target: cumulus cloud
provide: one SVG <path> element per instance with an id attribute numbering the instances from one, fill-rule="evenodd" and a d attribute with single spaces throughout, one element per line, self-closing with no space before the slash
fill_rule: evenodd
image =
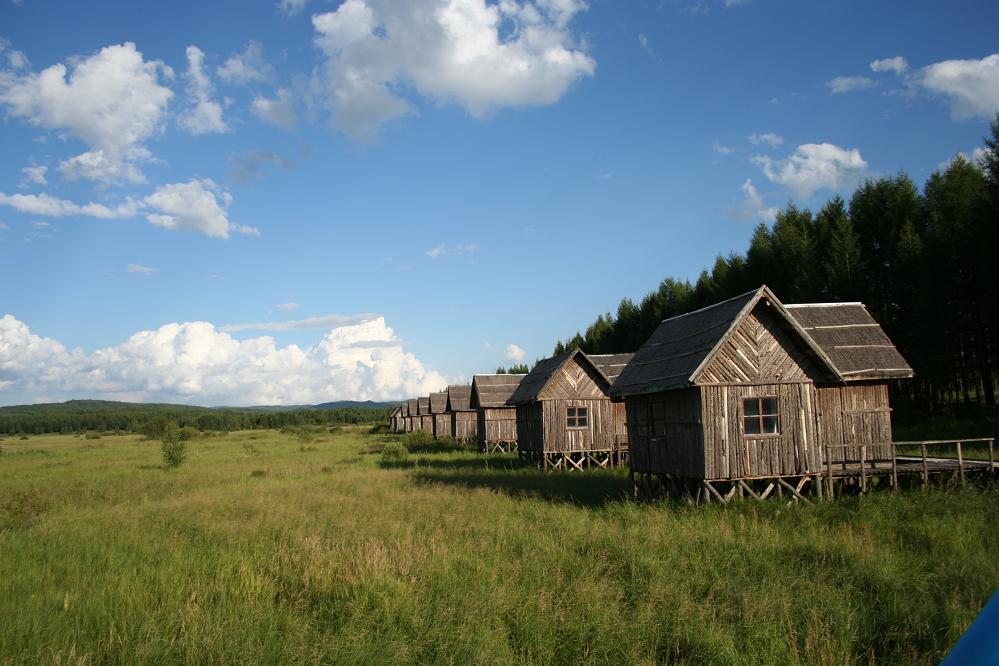
<path id="1" fill-rule="evenodd" d="M 78 204 L 46 194 L 20 194 L 8 195 L 0 192 L 0 205 L 5 205 L 27 214 L 52 217 L 81 216 L 103 219 L 110 219 L 132 217 L 137 213 L 138 208 L 136 203 L 130 200 L 125 203 L 113 208 L 97 203 Z"/>
<path id="2" fill-rule="evenodd" d="M 940 62 L 925 67 L 918 76 L 918 82 L 929 91 L 949 97 L 951 102 L 951 117 L 956 120 L 964 120 L 976 117 L 991 119 L 999 108 L 999 54 L 994 54 L 978 60 L 952 60 Z"/>
<path id="3" fill-rule="evenodd" d="M 908 64 L 905 58 L 901 56 L 894 56 L 896 57 L 875 60 L 870 63 L 869 67 L 874 72 L 892 72 L 898 75 L 904 74 L 908 69 Z"/>
<path id="4" fill-rule="evenodd" d="M 251 151 L 251 152 L 234 155 L 229 158 L 229 167 L 226 175 L 231 179 L 238 182 L 247 182 L 257 179 L 261 174 L 261 168 L 266 164 L 271 164 L 284 170 L 290 169 L 291 165 L 284 157 L 276 153 L 265 151 Z"/>
<path id="5" fill-rule="evenodd" d="M 12 69 L 17 70 L 27 69 L 30 65 L 28 58 L 23 52 L 12 48 L 10 42 L 0 36 L 0 53 L 7 62 L 8 66 Z"/>
<path id="6" fill-rule="evenodd" d="M 300 305 L 294 302 L 287 302 L 276 305 L 276 309 L 283 311 L 293 311 L 299 309 Z"/>
<path id="7" fill-rule="evenodd" d="M 250 40 L 242 53 L 235 54 L 226 60 L 216 71 L 218 77 L 227 83 L 243 85 L 268 81 L 274 77 L 273 67 L 265 60 L 262 44 L 254 40 Z"/>
<path id="8" fill-rule="evenodd" d="M 27 187 L 31 185 L 47 185 L 46 173 L 49 168 L 45 166 L 30 166 L 20 169 L 24 176 L 18 187 Z"/>
<path id="9" fill-rule="evenodd" d="M 805 144 L 798 146 L 788 158 L 781 160 L 775 160 L 768 156 L 756 156 L 752 160 L 761 167 L 764 173 L 770 181 L 787 187 L 799 197 L 808 198 L 818 189 L 839 189 L 859 180 L 866 171 L 867 163 L 862 157 L 858 149 L 845 149 L 829 143 L 821 144 Z"/>
<path id="10" fill-rule="evenodd" d="M 868 89 L 875 86 L 876 82 L 868 77 L 860 76 L 838 76 L 829 81 L 827 84 L 831 94 L 840 94 L 852 91 L 859 90 Z"/>
<path id="11" fill-rule="evenodd" d="M 196 231 L 212 237 L 228 238 L 231 231 L 258 236 L 259 232 L 256 228 L 233 224 L 229 221 L 227 211 L 232 199 L 230 194 L 220 188 L 210 179 L 193 179 L 185 183 L 176 183 L 161 186 L 144 199 L 144 203 L 155 211 L 146 215 L 147 220 L 153 224 L 167 229 Z"/>
<path id="12" fill-rule="evenodd" d="M 251 111 L 260 118 L 285 129 L 291 129 L 295 124 L 297 119 L 292 91 L 286 88 L 279 88 L 276 92 L 276 97 L 270 98 L 260 95 L 256 96 L 251 103 Z"/>
<path id="13" fill-rule="evenodd" d="M 436 259 L 448 255 L 459 255 L 472 254 L 478 251 L 478 246 L 474 244 L 460 244 L 452 245 L 440 244 L 428 250 L 424 253 L 430 257 Z"/>
<path id="14" fill-rule="evenodd" d="M 747 140 L 754 145 L 767 145 L 773 148 L 779 147 L 783 142 L 783 138 L 775 133 L 755 133 L 748 136 Z"/>
<path id="15" fill-rule="evenodd" d="M 768 207 L 750 179 L 747 179 L 740 189 L 743 195 L 742 199 L 736 208 L 732 211 L 733 217 L 741 221 L 754 222 L 772 222 L 775 218 L 778 211 L 777 207 Z"/>
<path id="16" fill-rule="evenodd" d="M 371 140 L 382 124 L 409 113 L 412 108 L 402 92 L 410 89 L 438 103 L 457 103 L 477 118 L 499 108 L 550 104 L 560 99 L 574 82 L 595 72 L 596 62 L 578 47 L 567 25 L 585 6 L 581 0 L 543 0 L 536 3 L 505 0 L 492 5 L 483 0 L 413 0 L 401 4 L 384 0 L 347 0 L 334 11 L 312 16 L 316 44 L 327 58 L 315 77 L 319 91 L 332 113 L 332 125 L 357 140 Z"/>
<path id="17" fill-rule="evenodd" d="M 722 155 L 728 155 L 734 153 L 735 149 L 731 147 L 723 145 L 719 141 L 715 140 L 712 147 L 715 152 Z"/>
<path id="18" fill-rule="evenodd" d="M 284 12 L 287 16 L 293 16 L 301 12 L 308 3 L 308 0 L 280 0 L 276 5 L 280 11 Z"/>
<path id="19" fill-rule="evenodd" d="M 186 53 L 188 62 L 187 79 L 187 91 L 190 107 L 180 118 L 178 122 L 182 128 L 194 135 L 226 132 L 228 128 L 223 118 L 222 106 L 212 99 L 214 87 L 204 69 L 204 52 L 196 46 L 187 46 Z"/>
<path id="20" fill-rule="evenodd" d="M 126 270 L 130 273 L 134 273 L 148 276 L 158 271 L 158 269 L 140 264 L 137 263 L 127 264 Z"/>
<path id="21" fill-rule="evenodd" d="M 0 78 L 0 102 L 12 116 L 26 119 L 31 124 L 48 129 L 65 131 L 88 145 L 89 150 L 60 164 L 60 171 L 69 179 L 83 178 L 108 183 L 143 182 L 144 178 L 138 164 L 152 158 L 143 144 L 161 128 L 172 92 L 160 84 L 160 76 L 169 79 L 173 72 L 160 61 L 146 61 L 132 42 L 106 47 L 90 57 L 70 59 L 70 67 L 59 62 L 37 74 L 30 72 L 6 72 Z"/>
<path id="22" fill-rule="evenodd" d="M 507 346 L 504 353 L 505 358 L 509 361 L 515 363 L 522 363 L 526 358 L 526 351 L 517 345 L 510 342 Z"/>
<path id="23" fill-rule="evenodd" d="M 110 398 L 209 405 L 310 404 L 340 399 L 371 400 L 400 399 L 410 395 L 425 394 L 447 384 L 447 378 L 425 367 L 403 344 L 381 317 L 330 329 L 316 344 L 303 348 L 293 344 L 280 348 L 270 336 L 240 340 L 206 322 L 169 323 L 154 330 L 139 331 L 122 343 L 87 354 L 79 349 L 69 351 L 60 341 L 35 335 L 24 323 L 9 314 L 0 318 L 0 400 L 4 394 L 30 398 L 44 396 Z"/>
<path id="24" fill-rule="evenodd" d="M 265 322 L 232 324 L 221 326 L 219 330 L 225 332 L 237 332 L 246 330 L 283 331 L 292 330 L 333 328 L 358 324 L 378 317 L 378 315 L 371 314 L 343 315 L 332 314 L 302 319 L 279 322 Z M 297 308 L 297 304 L 284 304 L 293 305 Z"/>

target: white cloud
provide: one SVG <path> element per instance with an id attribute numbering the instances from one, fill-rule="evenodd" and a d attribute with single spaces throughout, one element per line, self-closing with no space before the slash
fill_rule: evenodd
<path id="1" fill-rule="evenodd" d="M 436 259 L 442 256 L 451 255 L 459 255 L 472 254 L 478 251 L 478 246 L 474 244 L 460 244 L 452 245 L 440 244 L 428 250 L 425 254 L 430 257 Z"/>
<path id="2" fill-rule="evenodd" d="M 994 54 L 978 60 L 952 60 L 936 63 L 924 68 L 919 74 L 918 81 L 929 91 L 947 96 L 951 99 L 951 117 L 956 120 L 963 120 L 975 117 L 991 119 L 999 108 L 999 54 Z"/>
<path id="3" fill-rule="evenodd" d="M 254 98 L 251 104 L 251 109 L 253 113 L 262 119 L 285 129 L 291 129 L 295 124 L 297 120 L 292 92 L 286 88 L 281 88 L 276 91 L 276 98 L 269 98 L 259 95 Z"/>
<path id="4" fill-rule="evenodd" d="M 212 237 L 228 238 L 231 231 L 255 235 L 259 233 L 256 229 L 232 224 L 228 219 L 227 210 L 231 200 L 231 194 L 219 188 L 211 179 L 193 179 L 185 183 L 176 183 L 161 186 L 143 200 L 154 212 L 146 215 L 148 221 L 155 225 L 172 230 L 190 230 L 199 232 Z"/>
<path id="5" fill-rule="evenodd" d="M 30 166 L 20 169 L 24 176 L 19 186 L 22 187 L 27 187 L 31 185 L 47 185 L 46 173 L 49 168 L 46 166 Z"/>
<path id="6" fill-rule="evenodd" d="M 750 179 L 747 179 L 740 188 L 743 194 L 743 198 L 739 204 L 732 212 L 735 218 L 743 221 L 760 222 L 772 222 L 775 218 L 778 211 L 777 207 L 768 207 Z"/>
<path id="7" fill-rule="evenodd" d="M 893 72 L 898 75 L 904 74 L 908 69 L 908 64 L 905 58 L 901 56 L 895 56 L 895 57 L 876 60 L 872 61 L 869 66 L 873 72 Z"/>
<path id="8" fill-rule="evenodd" d="M 720 154 L 724 155 L 728 155 L 734 153 L 735 149 L 728 146 L 722 145 L 719 141 L 715 140 L 712 147 L 714 151 Z"/>
<path id="9" fill-rule="evenodd" d="M 645 52 L 650 56 L 656 58 L 657 54 L 655 50 L 652 46 L 648 38 L 645 34 L 638 34 L 638 40 L 640 45 Z"/>
<path id="10" fill-rule="evenodd" d="M 90 57 L 70 59 L 70 68 L 60 62 L 38 73 L 6 73 L 0 77 L 0 101 L 12 116 L 24 118 L 33 125 L 55 130 L 64 130 L 90 146 L 89 151 L 61 163 L 60 170 L 68 179 L 85 178 L 110 183 L 144 181 L 141 171 L 136 165 L 152 157 L 143 144 L 161 128 L 172 92 L 159 84 L 160 74 L 169 79 L 173 72 L 160 61 L 146 61 L 131 42 L 107 47 Z"/>
<path id="11" fill-rule="evenodd" d="M 227 59 L 223 65 L 217 68 L 217 74 L 220 79 L 228 83 L 244 85 L 252 83 L 259 83 L 267 81 L 273 78 L 274 74 L 273 68 L 265 59 L 262 45 L 254 40 L 250 40 L 242 53 L 236 54 Z"/>
<path id="12" fill-rule="evenodd" d="M 187 93 L 191 107 L 180 118 L 178 122 L 182 128 L 194 135 L 213 133 L 223 133 L 229 130 L 223 118 L 222 106 L 212 99 L 213 85 L 204 70 L 204 52 L 196 46 L 187 46 L 186 53 L 188 64 L 188 69 L 186 76 L 188 82 Z"/>
<path id="13" fill-rule="evenodd" d="M 838 189 L 855 182 L 866 172 L 867 164 L 857 149 L 845 149 L 829 143 L 805 144 L 798 146 L 790 156 L 783 160 L 775 160 L 767 156 L 754 156 L 753 161 L 761 167 L 764 173 L 770 181 L 787 187 L 799 197 L 808 198 L 818 189 Z"/>
<path id="14" fill-rule="evenodd" d="M 70 351 L 58 341 L 33 334 L 25 324 L 8 314 L 0 318 L 0 396 L 7 394 L 30 398 L 41 396 L 84 397 L 216 405 L 310 404 L 339 399 L 373 400 L 396 399 L 430 392 L 448 383 L 445 377 L 424 367 L 380 317 L 330 329 L 316 344 L 303 348 L 296 345 L 278 347 L 270 336 L 240 340 L 206 322 L 173 323 L 136 333 L 122 343 L 87 354 L 79 349 Z"/>
<path id="15" fill-rule="evenodd" d="M 868 89 L 875 86 L 876 82 L 868 77 L 860 76 L 838 76 L 826 83 L 830 90 L 830 94 L 840 94 L 852 91 L 859 90 Z"/>
<path id="16" fill-rule="evenodd" d="M 103 219 L 110 219 L 132 217 L 137 213 L 137 206 L 135 202 L 129 201 L 114 208 L 95 203 L 77 204 L 45 194 L 20 194 L 8 195 L 0 192 L 0 205 L 9 206 L 22 213 L 52 217 L 81 216 Z"/>
<path id="17" fill-rule="evenodd" d="M 777 148 L 783 143 L 783 139 L 781 136 L 774 133 L 763 133 L 759 134 L 755 133 L 748 136 L 747 140 L 754 145 L 761 145 L 766 144 L 773 148 Z"/>
<path id="18" fill-rule="evenodd" d="M 9 67 L 15 70 L 27 69 L 30 65 L 27 56 L 21 51 L 11 48 L 10 42 L 0 36 L 0 54 L 3 54 L 7 61 Z"/>
<path id="19" fill-rule="evenodd" d="M 47 228 L 51 225 L 47 222 L 43 221 L 34 221 L 31 223 L 33 227 L 41 229 L 46 228 Z"/>
<path id="20" fill-rule="evenodd" d="M 586 6 L 579 0 L 545 0 L 535 3 L 504 0 L 492 5 L 483 0 L 412 0 L 401 4 L 384 0 L 347 0 L 336 10 L 311 17 L 317 34 L 314 40 L 327 58 L 314 80 L 332 114 L 332 125 L 357 140 L 372 140 L 381 125 L 411 112 L 411 105 L 403 96 L 403 90 L 412 90 L 438 103 L 457 103 L 477 118 L 499 108 L 550 104 L 560 99 L 576 80 L 593 74 L 597 63 L 576 45 L 567 23 Z"/>
<path id="21" fill-rule="evenodd" d="M 276 5 L 280 11 L 284 12 L 287 16 L 293 16 L 301 12 L 307 4 L 309 0 L 280 0 Z"/>
<path id="22" fill-rule="evenodd" d="M 377 318 L 379 315 L 371 314 L 343 315 L 332 314 L 302 319 L 279 322 L 264 322 L 232 324 L 221 326 L 219 330 L 225 332 L 236 332 L 248 330 L 280 331 L 325 328 L 333 328 L 357 324 Z"/>
<path id="23" fill-rule="evenodd" d="M 506 346 L 504 355 L 507 360 L 514 363 L 522 363 L 526 357 L 526 353 L 524 349 L 515 344 L 511 343 Z"/>
<path id="24" fill-rule="evenodd" d="M 158 271 L 158 269 L 140 264 L 137 263 L 127 264 L 126 270 L 130 273 L 135 273 L 143 275 L 150 275 Z"/>
<path id="25" fill-rule="evenodd" d="M 291 168 L 291 164 L 282 156 L 276 153 L 265 151 L 253 151 L 230 156 L 229 161 L 228 177 L 238 182 L 246 182 L 254 180 L 261 175 L 261 167 L 265 164 L 272 164 L 282 169 L 287 170 Z"/>
<path id="26" fill-rule="evenodd" d="M 292 311 L 296 310 L 300 308 L 300 304 L 293 302 L 287 302 L 276 305 L 276 309 L 283 311 Z"/>

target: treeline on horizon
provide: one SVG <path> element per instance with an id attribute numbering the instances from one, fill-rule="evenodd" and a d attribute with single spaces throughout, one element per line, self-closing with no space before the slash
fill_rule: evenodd
<path id="1" fill-rule="evenodd" d="M 163 417 L 182 428 L 191 427 L 203 432 L 229 432 L 237 430 L 281 428 L 287 426 L 323 426 L 382 422 L 388 418 L 389 408 L 345 407 L 329 409 L 299 409 L 283 411 L 268 411 L 236 408 L 220 409 L 178 405 L 155 405 L 84 400 L 55 404 L 8 407 L 0 408 L 0 435 L 59 433 L 70 433 L 90 431 L 107 432 L 140 432 L 143 426 L 156 417 Z"/>
<path id="2" fill-rule="evenodd" d="M 892 388 L 896 405 L 909 414 L 936 410 L 945 405 L 995 405 L 995 368 L 999 326 L 999 281 L 994 270 L 999 258 L 999 112 L 985 142 L 985 156 L 977 165 L 960 156 L 930 176 L 921 191 L 905 173 L 865 181 L 847 201 L 836 195 L 816 213 L 790 204 L 778 213 L 772 225 L 757 225 L 746 253 L 718 257 L 710 271 L 704 269 L 695 283 L 669 277 L 637 304 L 625 297 L 614 314 L 602 314 L 582 333 L 555 344 L 555 355 L 577 347 L 588 353 L 612 353 L 638 350 L 663 320 L 742 294 L 766 283 L 784 303 L 862 301 L 916 371 L 914 381 L 896 382 Z"/>

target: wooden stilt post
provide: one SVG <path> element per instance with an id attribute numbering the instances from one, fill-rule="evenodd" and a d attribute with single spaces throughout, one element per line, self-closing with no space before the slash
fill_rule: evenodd
<path id="1" fill-rule="evenodd" d="M 923 488 L 924 490 L 928 488 L 928 482 L 929 476 L 928 476 L 927 453 L 927 447 L 925 443 L 921 445 L 922 460 L 923 476 Z"/>
<path id="2" fill-rule="evenodd" d="M 959 469 L 959 476 L 962 487 L 965 485 L 965 478 L 963 457 L 962 450 L 962 442 L 958 441 L 957 444 L 957 450 Z"/>
<path id="3" fill-rule="evenodd" d="M 898 481 L 896 452 L 896 448 L 894 444 L 890 444 L 891 448 L 892 480 L 892 492 L 898 492 Z"/>
<path id="4" fill-rule="evenodd" d="M 995 465 L 994 446 L 994 442 L 993 438 L 988 440 L 989 454 L 989 474 L 990 478 L 995 478 Z"/>
<path id="5" fill-rule="evenodd" d="M 866 450 L 866 445 L 860 445 L 860 467 L 861 489 L 861 494 L 865 493 L 867 483 L 865 466 Z"/>
<path id="6" fill-rule="evenodd" d="M 834 499 L 834 491 L 833 470 L 830 451 L 827 446 L 825 450 L 826 455 L 828 487 L 828 499 Z"/>

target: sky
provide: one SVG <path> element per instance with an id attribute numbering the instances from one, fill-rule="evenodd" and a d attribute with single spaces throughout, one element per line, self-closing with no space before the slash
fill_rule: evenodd
<path id="1" fill-rule="evenodd" d="M 693 279 L 720 254 L 745 251 L 754 227 L 790 201 L 815 210 L 836 193 L 847 197 L 863 179 L 905 172 L 918 184 L 960 152 L 974 159 L 999 105 L 999 4 L 990 1 L 600 0 L 294 0 L 218 3 L 0 1 L 0 405 L 93 398 L 214 405 L 302 404 L 344 399 L 395 400 L 433 391 L 503 365 L 533 361 L 626 297 L 638 300 L 668 276 Z"/>

